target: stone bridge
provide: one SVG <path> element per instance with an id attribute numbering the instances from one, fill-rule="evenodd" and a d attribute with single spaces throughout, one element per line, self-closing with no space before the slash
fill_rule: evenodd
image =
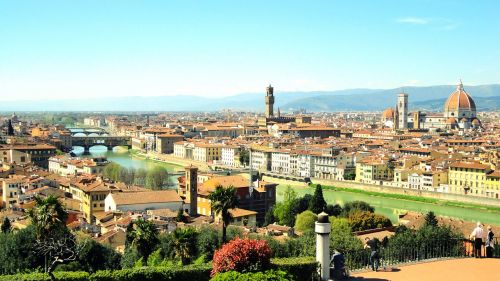
<path id="1" fill-rule="evenodd" d="M 79 146 L 84 148 L 84 154 L 90 154 L 90 147 L 95 146 L 106 146 L 108 150 L 112 150 L 115 146 L 126 146 L 129 150 L 131 147 L 131 138 L 124 136 L 72 136 L 72 146 Z"/>
<path id="2" fill-rule="evenodd" d="M 101 136 L 104 135 L 109 135 L 109 134 L 105 129 L 97 127 L 90 127 L 88 128 L 68 128 L 66 129 L 70 130 L 72 136 L 76 135 L 77 134 L 84 134 L 88 136 L 88 135 L 92 134 Z"/>

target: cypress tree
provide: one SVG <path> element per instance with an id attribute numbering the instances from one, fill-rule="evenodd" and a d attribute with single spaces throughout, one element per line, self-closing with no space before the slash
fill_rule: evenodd
<path id="1" fill-rule="evenodd" d="M 322 187 L 319 183 L 316 187 L 314 194 L 309 204 L 309 208 L 313 213 L 318 214 L 325 210 L 327 205 L 327 204 L 323 196 Z"/>
<path id="2" fill-rule="evenodd" d="M 1 226 L 1 229 L 2 233 L 7 233 L 11 231 L 11 224 L 10 220 L 6 217 L 5 217 Z"/>

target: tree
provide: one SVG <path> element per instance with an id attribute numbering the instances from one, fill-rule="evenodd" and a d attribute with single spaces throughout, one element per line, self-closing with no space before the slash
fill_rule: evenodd
<path id="1" fill-rule="evenodd" d="M 108 246 L 99 243 L 89 238 L 85 237 L 78 240 L 78 244 L 82 245 L 78 255 L 78 263 L 82 266 L 81 270 L 89 272 L 94 272 L 98 270 L 107 270 L 120 269 L 120 265 L 121 255 L 113 249 Z"/>
<path id="2" fill-rule="evenodd" d="M 78 247 L 75 236 L 67 229 L 65 222 L 67 218 L 67 214 L 58 199 L 52 196 L 43 199 L 38 196 L 34 198 L 35 204 L 28 214 L 34 227 L 36 236 L 35 245 L 36 252 L 45 256 L 47 262 L 46 267 L 46 271 L 49 275 L 51 280 L 55 280 L 53 273 L 57 265 L 69 263 L 76 260 L 81 247 Z"/>
<path id="3" fill-rule="evenodd" d="M 309 207 L 313 198 L 314 197 L 310 194 L 306 194 L 302 197 L 297 199 L 298 203 L 297 201 L 296 207 L 294 211 L 295 214 L 298 214 L 303 212 L 309 209 Z"/>
<path id="4" fill-rule="evenodd" d="M 292 227 L 294 226 L 296 213 L 295 212 L 298 202 L 296 193 L 289 185 L 284 192 L 283 201 L 276 204 L 274 208 L 274 216 L 277 221 L 280 225 L 284 225 Z"/>
<path id="5" fill-rule="evenodd" d="M 275 222 L 274 211 L 274 206 L 273 206 L 266 211 L 265 215 L 264 222 L 263 226 L 266 226 Z"/>
<path id="6" fill-rule="evenodd" d="M 348 217 L 351 212 L 360 211 L 367 211 L 373 213 L 374 211 L 374 207 L 363 201 L 351 201 L 353 202 L 348 202 L 344 205 L 342 215 L 344 217 Z"/>
<path id="7" fill-rule="evenodd" d="M 12 123 L 13 122 L 9 119 L 8 123 L 7 134 L 9 136 L 14 136 L 14 129 Z"/>
<path id="8" fill-rule="evenodd" d="M 105 177 L 110 179 L 114 181 L 119 181 L 120 179 L 121 172 L 123 169 L 123 167 L 116 163 L 112 162 L 108 164 L 107 165 L 104 169 L 103 173 Z"/>
<path id="9" fill-rule="evenodd" d="M 130 246 L 135 248 L 140 256 L 146 261 L 150 253 L 154 251 L 158 241 L 158 231 L 155 224 L 153 222 L 144 220 L 143 218 L 140 218 L 134 222 L 133 228 L 130 234 L 131 241 Z"/>
<path id="10" fill-rule="evenodd" d="M 41 268 L 44 264 L 44 257 L 37 252 L 35 248 L 36 234 L 33 225 L 29 225 L 29 226 L 16 232 L 0 233 L 0 274 L 14 274 L 19 272 L 31 270 L 35 268 Z"/>
<path id="11" fill-rule="evenodd" d="M 61 204 L 56 197 L 50 196 L 43 198 L 36 196 L 34 199 L 35 203 L 34 207 L 30 210 L 28 214 L 35 229 L 37 239 L 40 239 L 51 236 L 61 231 L 65 231 L 66 227 L 65 222 L 67 218 L 67 213 Z"/>
<path id="12" fill-rule="evenodd" d="M 330 249 L 340 251 L 338 252 L 345 253 L 351 251 L 362 249 L 363 246 L 361 240 L 354 236 L 348 222 L 346 218 L 338 218 L 330 217 L 331 228 L 330 239 Z"/>
<path id="13" fill-rule="evenodd" d="M 239 204 L 235 188 L 231 186 L 225 188 L 219 185 L 215 189 L 214 191 L 209 194 L 208 198 L 211 202 L 211 207 L 215 215 L 220 215 L 222 220 L 223 226 L 222 243 L 226 243 L 226 229 L 229 224 L 231 220 L 231 215 L 229 212 L 230 209 L 236 208 Z"/>
<path id="14" fill-rule="evenodd" d="M 155 166 L 155 167 L 147 172 L 146 179 L 146 187 L 150 188 L 154 190 L 159 190 L 163 189 L 164 185 L 167 183 L 168 175 L 167 171 L 163 167 L 157 166 Z"/>
<path id="15" fill-rule="evenodd" d="M 322 186 L 318 184 L 317 183 L 314 194 L 309 204 L 309 208 L 313 213 L 318 214 L 325 210 L 327 205 L 327 204 L 323 196 Z"/>
<path id="16" fill-rule="evenodd" d="M 239 161 L 242 165 L 247 166 L 249 165 L 249 151 L 244 149 L 243 148 L 240 152 L 239 157 Z"/>
<path id="17" fill-rule="evenodd" d="M 434 227 L 438 226 L 438 221 L 434 213 L 435 212 L 429 211 L 425 216 L 425 225 L 429 226 Z"/>
<path id="18" fill-rule="evenodd" d="M 1 226 L 1 232 L 4 233 L 9 233 L 11 230 L 11 223 L 9 219 L 7 218 L 9 217 L 5 217 Z"/>
<path id="19" fill-rule="evenodd" d="M 317 220 L 317 215 L 312 212 L 313 211 L 307 210 L 297 215 L 296 221 L 295 223 L 295 227 L 298 231 L 305 232 L 314 230 L 315 223 Z"/>
<path id="20" fill-rule="evenodd" d="M 220 244 L 218 231 L 214 227 L 208 226 L 202 226 L 198 232 L 196 238 L 196 248 L 199 256 L 205 256 L 207 259 L 212 260 L 214 252 L 218 248 Z"/>
<path id="21" fill-rule="evenodd" d="M 346 173 L 344 175 L 344 180 L 355 180 L 356 176 L 356 173 L 354 171 L 350 171 L 352 172 Z"/>
<path id="22" fill-rule="evenodd" d="M 382 215 L 377 214 L 366 211 L 356 211 L 350 213 L 348 219 L 349 224 L 353 231 L 360 231 L 372 229 L 392 226 L 390 219 Z"/>
<path id="23" fill-rule="evenodd" d="M 327 204 L 325 212 L 330 216 L 334 216 L 338 217 L 342 212 L 343 209 L 342 208 L 339 204 L 331 205 L 333 204 Z"/>
<path id="24" fill-rule="evenodd" d="M 177 228 L 173 233 L 173 245 L 176 257 L 180 259 L 182 264 L 185 265 L 189 264 L 189 263 L 194 256 L 196 252 L 196 237 L 197 233 L 194 228 L 189 227 L 187 228 Z"/>

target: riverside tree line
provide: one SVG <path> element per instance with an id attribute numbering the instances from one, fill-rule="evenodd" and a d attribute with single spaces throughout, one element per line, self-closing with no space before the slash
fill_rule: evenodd
<path id="1" fill-rule="evenodd" d="M 168 172 L 165 168 L 160 166 L 156 166 L 148 170 L 142 169 L 126 168 L 116 163 L 112 162 L 106 166 L 103 172 L 103 176 L 111 180 L 123 182 L 127 185 L 133 185 L 145 187 L 149 188 L 153 190 L 161 190 L 167 188 L 173 184 Z"/>

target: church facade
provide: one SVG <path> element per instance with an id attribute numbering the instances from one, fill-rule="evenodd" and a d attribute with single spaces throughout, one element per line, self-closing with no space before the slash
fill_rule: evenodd
<path id="1" fill-rule="evenodd" d="M 477 117 L 476 106 L 474 101 L 470 95 L 466 92 L 461 81 L 457 86 L 456 90 L 450 94 L 444 105 L 444 111 L 441 113 L 433 113 L 417 111 L 408 113 L 407 109 L 408 95 L 403 93 L 398 95 L 398 102 L 395 110 L 391 108 L 384 110 L 381 116 L 381 122 L 383 126 L 395 128 L 395 130 L 414 129 L 477 129 L 481 127 L 480 121 Z M 402 116 L 406 120 L 401 120 Z"/>

